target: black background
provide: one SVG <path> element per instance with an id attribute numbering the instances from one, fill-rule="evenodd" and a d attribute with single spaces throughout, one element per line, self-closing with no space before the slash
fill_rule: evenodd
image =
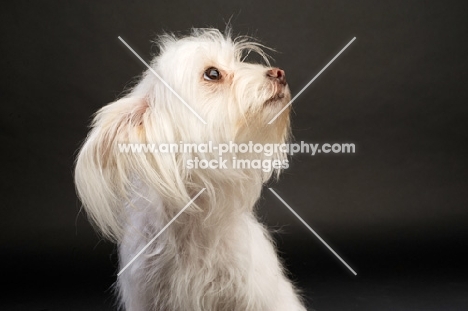
<path id="1" fill-rule="evenodd" d="M 356 35 L 357 39 L 294 103 L 293 130 L 296 139 L 316 143 L 353 142 L 358 152 L 352 155 L 293 156 L 291 167 L 273 187 L 359 274 L 354 277 L 266 188 L 259 208 L 260 218 L 273 229 L 282 229 L 276 236 L 281 254 L 293 276 L 307 297 L 310 309 L 323 310 L 468 310 L 467 253 L 468 232 L 467 191 L 467 118 L 468 114 L 467 59 L 468 1 L 279 1 L 257 2 L 183 1 L 143 2 L 134 1 L 60 2 L 17 1 L 1 5 L 1 105 L 0 118 L 1 170 L 0 265 L 2 282 L 0 310 L 112 310 L 113 297 L 109 288 L 115 279 L 116 259 L 114 246 L 99 239 L 88 223 L 75 194 L 72 175 L 75 154 L 86 134 L 91 115 L 103 105 L 116 99 L 122 91 L 145 67 L 116 37 L 121 36 L 147 61 L 158 50 L 149 42 L 162 30 L 183 31 L 193 27 L 223 27 L 230 17 L 235 33 L 252 35 L 277 50 L 274 64 L 285 70 L 293 93 L 297 93 L 343 47 Z"/>

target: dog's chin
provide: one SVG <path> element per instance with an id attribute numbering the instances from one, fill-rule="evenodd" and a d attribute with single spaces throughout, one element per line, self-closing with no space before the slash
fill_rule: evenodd
<path id="1" fill-rule="evenodd" d="M 272 106 L 283 105 L 285 101 L 285 94 L 283 93 L 279 93 L 270 98 L 265 101 L 264 105 L 267 106 Z"/>
<path id="2" fill-rule="evenodd" d="M 284 91 L 278 92 L 271 97 L 265 101 L 264 106 L 275 107 L 281 107 L 281 108 L 289 102 L 291 97 L 288 89 L 285 89 Z"/>

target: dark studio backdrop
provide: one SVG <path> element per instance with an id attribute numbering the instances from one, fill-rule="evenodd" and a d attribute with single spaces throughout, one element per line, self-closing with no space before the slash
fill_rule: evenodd
<path id="1" fill-rule="evenodd" d="M 75 154 L 85 136 L 92 114 L 103 105 L 116 99 L 122 91 L 146 67 L 116 38 L 121 35 L 147 62 L 156 51 L 150 42 L 162 30 L 183 31 L 193 27 L 223 27 L 230 17 L 235 33 L 252 35 L 276 50 L 274 64 L 285 70 L 294 95 L 314 76 L 356 35 L 356 40 L 293 104 L 293 133 L 296 140 L 318 143 L 352 142 L 357 146 L 353 155 L 296 155 L 279 182 L 271 185 L 359 274 L 353 275 L 265 188 L 259 207 L 260 218 L 273 229 L 282 229 L 275 236 L 280 252 L 293 278 L 304 291 L 311 310 L 468 310 L 467 258 L 468 226 L 467 164 L 468 68 L 468 2 L 464 1 L 204 1 L 175 1 L 17 1 L 1 5 L 1 110 L 0 114 L 1 174 L 0 261 L 2 284 L 0 310 L 112 310 L 112 293 L 109 289 L 116 276 L 116 254 L 114 245 L 100 240 L 88 223 L 75 194 L 72 175 Z"/>

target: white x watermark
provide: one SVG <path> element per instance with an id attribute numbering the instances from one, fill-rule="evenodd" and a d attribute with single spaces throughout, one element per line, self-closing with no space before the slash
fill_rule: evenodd
<path id="1" fill-rule="evenodd" d="M 165 86 L 199 119 L 205 124 L 207 124 L 205 120 L 178 94 L 169 84 L 160 77 L 158 73 L 141 58 L 119 35 L 118 39 L 142 62 Z M 117 275 L 119 276 L 154 242 L 195 200 L 205 189 L 204 187 L 184 208 L 180 210 L 174 218 L 153 238 L 135 255 L 131 261 L 127 263 L 125 267 L 121 269 Z M 277 113 L 267 124 L 272 124 L 278 117 L 282 113 L 318 78 L 320 74 L 324 72 L 338 57 L 347 48 L 352 44 L 356 37 L 354 37 L 321 71 L 307 83 L 305 87 L 284 106 L 282 110 Z M 269 189 L 293 214 L 317 237 L 354 275 L 358 275 L 323 239 L 286 203 L 272 188 L 271 188 Z"/>

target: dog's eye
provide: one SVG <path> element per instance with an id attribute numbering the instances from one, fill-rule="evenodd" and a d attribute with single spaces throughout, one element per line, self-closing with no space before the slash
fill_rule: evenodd
<path id="1" fill-rule="evenodd" d="M 221 75 L 218 69 L 214 68 L 215 67 L 211 67 L 206 70 L 205 69 L 204 75 L 204 79 L 210 81 L 216 80 L 220 80 L 221 79 Z"/>

